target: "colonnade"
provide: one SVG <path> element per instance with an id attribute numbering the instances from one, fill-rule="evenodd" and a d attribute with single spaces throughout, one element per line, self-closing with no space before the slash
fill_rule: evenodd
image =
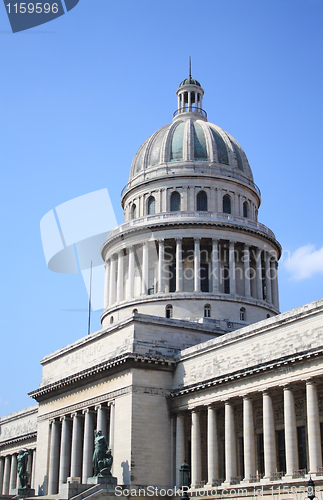
<path id="1" fill-rule="evenodd" d="M 49 459 L 48 482 L 48 494 L 56 494 L 62 484 L 67 482 L 67 477 L 78 477 L 85 485 L 87 482 L 87 478 L 93 476 L 93 467 L 92 462 L 94 447 L 94 430 L 100 430 L 106 438 L 113 453 L 114 439 L 114 411 L 115 407 L 113 401 L 107 405 L 102 404 L 66 415 L 54 419 L 50 421 L 50 440 Z"/>
<path id="2" fill-rule="evenodd" d="M 268 390 L 262 392 L 262 396 L 254 394 L 208 405 L 207 407 L 199 407 L 176 415 L 176 484 L 180 486 L 179 469 L 186 458 L 190 455 L 191 477 L 191 484 L 195 487 L 206 483 L 210 485 L 233 484 L 240 481 L 245 482 L 253 482 L 296 477 L 298 473 L 305 471 L 300 471 L 299 454 L 299 447 L 303 444 L 299 442 L 293 386 L 287 384 L 279 390 L 283 391 L 284 458 L 285 470 L 279 472 L 279 465 L 277 445 L 276 427 L 272 392 Z M 306 472 L 322 475 L 322 450 L 318 396 L 316 382 L 310 378 L 306 383 L 306 402 L 304 416 L 306 432 Z M 262 429 L 255 425 L 254 401 L 262 397 Z M 261 433 L 263 440 L 263 470 L 259 470 L 260 459 L 256 444 L 256 433 Z M 238 428 L 242 434 L 240 441 L 242 448 L 238 453 L 237 439 L 239 435 Z M 202 472 L 202 461 L 206 454 L 207 463 Z M 238 421 L 236 411 L 238 407 L 242 422 Z M 204 411 L 204 429 L 201 433 L 201 424 Z M 206 444 L 206 451 L 203 446 L 203 431 Z M 224 423 L 219 421 L 219 414 L 222 420 L 224 415 Z M 242 476 L 238 477 L 238 472 L 244 471 Z M 191 428 L 188 437 L 188 424 Z M 190 451 L 188 440 L 190 436 Z M 224 467 L 223 464 L 223 450 L 224 452 Z M 256 417 L 259 419 L 259 410 Z M 240 412 L 242 406 L 242 416 Z"/>
<path id="3" fill-rule="evenodd" d="M 122 249 L 116 254 L 111 255 L 106 262 L 104 305 L 105 309 L 122 300 L 130 300 L 136 296 L 158 293 L 181 292 L 185 291 L 217 293 L 226 293 L 264 300 L 278 309 L 279 305 L 277 271 L 278 266 L 275 255 L 271 252 L 246 244 L 233 241 L 197 237 L 193 238 L 185 238 L 179 237 L 175 239 L 160 239 L 156 241 L 145 241 Z M 207 280 L 207 286 L 202 280 Z"/>
<path id="4" fill-rule="evenodd" d="M 19 480 L 17 472 L 17 466 L 18 464 L 17 459 L 18 453 L 12 453 L 12 454 L 0 457 L 0 494 L 5 495 L 9 495 L 14 494 L 13 490 L 20 487 Z M 32 489 L 34 486 L 35 469 L 36 457 L 36 450 L 32 449 L 28 457 L 27 468 L 27 472 L 29 476 L 29 484 Z"/>

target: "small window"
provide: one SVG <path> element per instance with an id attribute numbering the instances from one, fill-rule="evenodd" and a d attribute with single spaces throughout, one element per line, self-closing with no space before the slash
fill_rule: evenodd
<path id="1" fill-rule="evenodd" d="M 152 195 L 151 197 L 149 197 L 147 206 L 148 208 L 148 215 L 154 215 L 155 213 L 155 199 Z"/>
<path id="2" fill-rule="evenodd" d="M 204 191 L 200 191 L 197 195 L 197 211 L 206 211 L 208 210 L 207 205 L 207 195 Z"/>
<path id="3" fill-rule="evenodd" d="M 206 304 L 204 307 L 204 317 L 206 318 L 210 318 L 211 316 L 211 308 L 210 304 Z"/>
<path id="4" fill-rule="evenodd" d="M 113 316 L 111 316 L 110 319 L 110 324 L 113 324 L 114 320 Z"/>
<path id="5" fill-rule="evenodd" d="M 226 194 L 223 198 L 223 213 L 231 214 L 231 200 L 229 196 L 227 195 Z"/>
<path id="6" fill-rule="evenodd" d="M 246 311 L 244 307 L 243 306 L 240 310 L 240 319 L 241 321 L 245 321 L 246 319 Z"/>
<path id="7" fill-rule="evenodd" d="M 266 318 L 267 316 L 267 319 L 271 317 L 270 314 L 267 314 Z"/>
<path id="8" fill-rule="evenodd" d="M 136 206 L 137 205 L 133 204 L 131 210 L 131 219 L 135 219 L 136 217 Z"/>
<path id="9" fill-rule="evenodd" d="M 134 308 L 136 309 L 133 309 L 133 312 L 132 310 L 133 314 L 138 313 L 138 309 Z"/>
<path id="10" fill-rule="evenodd" d="M 249 203 L 245 202 L 243 204 L 243 217 L 248 218 L 248 204 Z"/>
<path id="11" fill-rule="evenodd" d="M 172 193 L 170 200 L 170 211 L 180 211 L 180 194 L 176 191 Z"/>
<path id="12" fill-rule="evenodd" d="M 172 318 L 173 316 L 173 306 L 169 304 L 169 305 L 166 306 L 165 312 L 166 314 L 166 318 Z"/>

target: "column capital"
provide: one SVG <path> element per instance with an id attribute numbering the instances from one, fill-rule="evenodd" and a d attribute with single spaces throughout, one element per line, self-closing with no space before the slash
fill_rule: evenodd
<path id="1" fill-rule="evenodd" d="M 163 238 L 155 240 L 157 241 L 159 245 L 163 245 L 165 243 L 165 239 Z"/>
<path id="2" fill-rule="evenodd" d="M 78 416 L 82 416 L 81 412 L 80 411 L 76 411 L 72 413 L 71 412 L 71 417 L 74 418 Z"/>
<path id="3" fill-rule="evenodd" d="M 212 242 L 213 246 L 214 244 L 218 244 L 220 240 L 220 238 L 212 238 Z"/>
<path id="4" fill-rule="evenodd" d="M 194 237 L 194 242 L 198 243 L 197 242 L 199 243 L 200 242 L 202 238 L 198 236 L 199 237 Z"/>
<path id="5" fill-rule="evenodd" d="M 284 391 L 288 390 L 292 390 L 292 388 L 293 388 L 291 383 L 284 383 L 286 384 L 282 384 L 283 390 Z"/>
<path id="6" fill-rule="evenodd" d="M 56 418 L 53 418 L 49 420 L 49 424 L 51 425 L 57 423 L 59 423 L 60 419 Z"/>
<path id="7" fill-rule="evenodd" d="M 108 407 L 116 406 L 115 405 L 115 400 L 111 400 L 113 401 L 110 401 L 107 403 Z"/>
<path id="8" fill-rule="evenodd" d="M 244 243 L 244 248 L 245 250 L 249 250 L 251 245 L 247 243 Z"/>
<path id="9" fill-rule="evenodd" d="M 309 377 L 311 378 L 305 379 L 306 386 L 307 385 L 316 385 L 316 381 L 313 377 Z"/>
<path id="10" fill-rule="evenodd" d="M 270 396 L 271 398 L 272 394 L 272 390 L 270 389 L 264 389 L 261 391 L 263 396 Z"/>
<path id="11" fill-rule="evenodd" d="M 250 394 L 245 394 L 241 396 L 243 400 L 248 400 L 253 401 L 254 399 L 254 397 Z"/>
<path id="12" fill-rule="evenodd" d="M 175 237 L 176 244 L 177 243 L 181 243 L 183 239 L 183 237 Z"/>
<path id="13" fill-rule="evenodd" d="M 67 415 L 64 415 L 59 418 L 61 422 L 66 421 L 70 421 L 72 420 L 71 416 Z"/>
<path id="14" fill-rule="evenodd" d="M 94 414 L 95 412 L 94 410 L 90 408 L 87 408 L 82 410 L 82 414 Z"/>
<path id="15" fill-rule="evenodd" d="M 106 403 L 101 403 L 103 404 L 99 404 L 95 405 L 94 410 L 95 408 L 95 412 L 96 411 L 100 409 L 107 409 L 107 407 Z"/>

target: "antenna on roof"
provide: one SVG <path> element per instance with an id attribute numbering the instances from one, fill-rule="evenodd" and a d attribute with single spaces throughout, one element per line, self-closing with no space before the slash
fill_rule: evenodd
<path id="1" fill-rule="evenodd" d="M 91 307 L 92 283 L 92 260 L 91 262 L 90 279 L 90 284 L 89 297 L 89 301 L 88 318 L 88 336 L 91 332 Z"/>
<path id="2" fill-rule="evenodd" d="M 189 56 L 189 78 L 191 78 L 191 56 Z"/>

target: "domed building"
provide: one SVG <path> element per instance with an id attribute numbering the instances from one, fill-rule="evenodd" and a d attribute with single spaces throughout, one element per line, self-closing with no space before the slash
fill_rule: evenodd
<path id="1" fill-rule="evenodd" d="M 102 479 L 93 477 L 94 430 L 102 432 L 113 455 L 112 473 L 118 485 L 113 493 L 120 497 L 172 496 L 182 484 L 180 470 L 185 459 L 190 475 L 186 480 L 192 495 L 235 498 L 268 495 L 274 500 L 281 500 L 281 492 L 290 498 L 305 498 L 304 488 L 311 477 L 323 491 L 323 299 L 279 315 L 277 265 L 282 250 L 272 231 L 257 220 L 261 197 L 243 149 L 227 132 L 209 122 L 203 107 L 204 92 L 199 82 L 190 76 L 177 89 L 178 104 L 171 124 L 162 127 L 145 141 L 134 157 L 128 182 L 120 195 L 126 221 L 110 233 L 100 252 L 106 265 L 104 303 L 101 329 L 45 357 L 42 361 L 42 379 L 38 388 L 28 393 L 38 404 L 0 419 L 0 493 L 25 497 L 36 494 L 62 500 L 75 499 L 107 500 L 111 493 Z M 29 448 L 27 476 L 31 490 L 17 491 L 17 463 L 20 448 Z"/>
<path id="2" fill-rule="evenodd" d="M 134 311 L 162 317 L 170 317 L 190 321 L 211 321 L 218 332 L 226 332 L 277 314 L 279 310 L 277 275 L 277 263 L 281 254 L 281 248 L 272 231 L 258 221 L 258 210 L 261 202 L 260 191 L 256 185 L 245 153 L 235 139 L 219 127 L 207 121 L 207 115 L 202 106 L 204 92 L 199 82 L 189 76 L 177 89 L 178 107 L 173 116 L 173 121 L 150 136 L 139 149 L 133 161 L 128 182 L 122 192 L 121 201 L 126 221 L 110 234 L 101 252 L 106 265 L 106 284 L 105 305 L 102 321 L 103 326 L 122 319 Z"/>

